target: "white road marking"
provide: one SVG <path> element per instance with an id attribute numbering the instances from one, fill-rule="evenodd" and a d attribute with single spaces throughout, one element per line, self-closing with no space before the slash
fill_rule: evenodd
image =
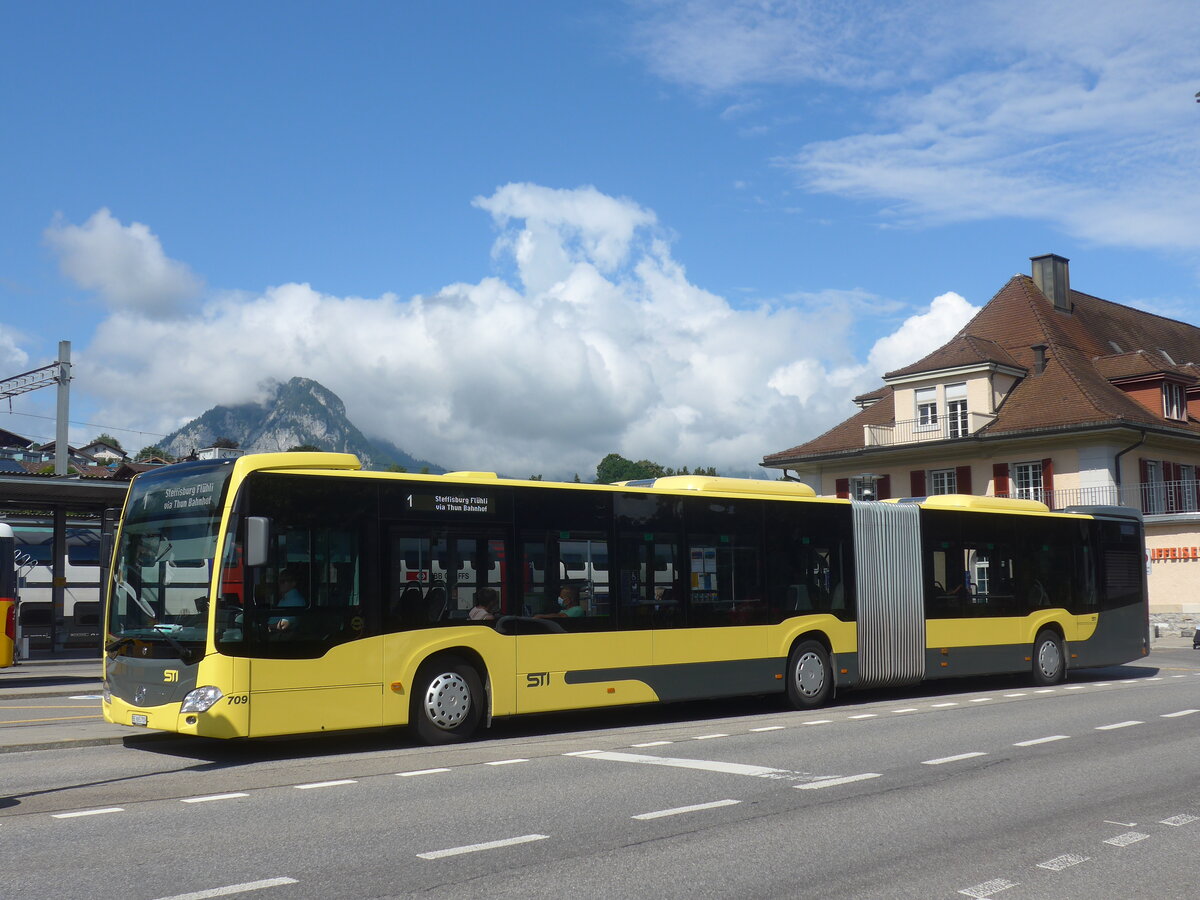
<path id="1" fill-rule="evenodd" d="M 649 820 L 699 811 L 739 804 L 741 801 L 730 799 L 711 802 L 635 815 L 630 818 L 637 820 Z"/>
<path id="2" fill-rule="evenodd" d="M 1079 690 L 1084 689 L 1087 685 L 1070 685 L 1065 687 L 1065 690 Z"/>
<path id="3" fill-rule="evenodd" d="M 316 789 L 358 783 L 353 779 L 341 779 L 322 782 L 303 784 L 293 786 L 297 789 L 303 790 Z"/>
<path id="4" fill-rule="evenodd" d="M 289 877 L 279 877 L 217 888 L 160 898 L 160 900 L 205 900 L 216 897 L 229 896 L 234 894 L 297 883 L 297 880 Z"/>
<path id="5" fill-rule="evenodd" d="M 800 723 L 803 725 L 815 725 L 828 724 L 832 722 L 832 720 L 826 719 L 819 719 L 817 720 L 810 720 Z"/>
<path id="6" fill-rule="evenodd" d="M 749 730 L 752 732 L 766 732 L 778 730 L 784 730 L 786 726 L 769 726 L 765 727 L 753 728 Z M 640 745 L 634 745 L 637 746 L 642 746 Z"/>
<path id="7" fill-rule="evenodd" d="M 858 714 L 849 716 L 848 718 L 855 720 L 867 719 L 877 717 L 877 714 Z"/>
<path id="8" fill-rule="evenodd" d="M 1148 834 L 1136 832 L 1129 832 L 1105 840 L 1104 843 L 1120 847 L 1128 846 L 1139 841 L 1149 838 Z"/>
<path id="9" fill-rule="evenodd" d="M 1131 828 L 1136 826 L 1138 824 L 1136 822 L 1132 823 L 1127 823 L 1110 820 L 1103 820 L 1107 824 L 1111 824 L 1118 825 L 1124 827 Z"/>
<path id="10" fill-rule="evenodd" d="M 694 737 L 695 740 L 705 740 L 717 738 L 722 738 L 730 735 L 723 733 L 715 733 L 713 734 L 703 735 Z"/>
<path id="11" fill-rule="evenodd" d="M 1094 730 L 1112 730 L 1143 724 L 1144 722 L 1136 720 L 1131 720 L 1102 726 L 1097 726 Z"/>
<path id="12" fill-rule="evenodd" d="M 1169 718 L 1180 717 L 1200 712 L 1200 710 L 1194 709 L 1188 709 L 1166 714 L 1164 714 L 1160 717 Z"/>
<path id="13" fill-rule="evenodd" d="M 988 755 L 983 752 L 968 752 L 962 754 L 941 758 L 923 761 L 922 764 L 927 765 L 940 765 Z"/>
<path id="14" fill-rule="evenodd" d="M 1022 747 L 1032 746 L 1040 744 L 1052 742 L 1070 738 L 1066 735 L 1055 735 L 1014 743 L 1013 746 Z"/>
<path id="15" fill-rule="evenodd" d="M 1092 687 L 1093 686 L 1100 687 L 1110 686 L 1111 683 L 1105 682 L 1101 682 L 1097 683 L 1093 683 Z"/>
<path id="16" fill-rule="evenodd" d="M 1179 827 L 1196 821 L 1200 821 L 1200 817 L 1190 814 L 1182 814 L 1160 821 L 1160 824 Z"/>
<path id="17" fill-rule="evenodd" d="M 102 700 L 102 695 L 93 695 L 76 695 L 68 697 L 68 699 L 75 700 Z"/>
<path id="18" fill-rule="evenodd" d="M 959 704 L 956 702 L 943 702 L 941 703 L 935 703 L 931 706 L 935 708 L 940 708 L 957 706 Z"/>
<path id="19" fill-rule="evenodd" d="M 1003 878 L 997 878 L 969 888 L 959 890 L 958 893 L 982 900 L 1007 889 L 1018 886 L 1019 883 L 1009 881 Z"/>
<path id="20" fill-rule="evenodd" d="M 1046 869 L 1057 872 L 1090 860 L 1092 858 L 1073 854 L 1066 854 L 1036 865 L 1040 868 Z"/>
<path id="21" fill-rule="evenodd" d="M 398 773 L 395 774 L 399 777 L 408 777 L 449 772 L 450 768 L 429 768 L 431 769 L 416 770 Z"/>
<path id="22" fill-rule="evenodd" d="M 53 814 L 53 818 L 63 819 L 96 815 L 112 813 L 124 811 L 124 809 L 119 807 L 112 807 L 108 808 L 102 808 L 73 812 L 69 813 Z"/>
<path id="23" fill-rule="evenodd" d="M 200 803 L 246 797 L 250 795 L 243 792 L 230 793 L 183 799 L 180 802 L 189 803 Z"/>
<path id="24" fill-rule="evenodd" d="M 1054 693 L 1056 689 L 1050 688 L 1044 688 L 1046 689 L 1041 689 L 1034 691 L 1034 693 L 1043 694 Z"/>
<path id="25" fill-rule="evenodd" d="M 1015 692 L 1013 693 L 1007 693 L 1003 695 L 1006 697 L 1014 698 L 1027 696 L 1027 692 Z"/>
<path id="26" fill-rule="evenodd" d="M 797 789 L 808 790 L 821 789 L 881 777 L 881 773 L 863 773 L 857 775 L 827 778 L 812 782 L 793 786 Z"/>
<path id="27" fill-rule="evenodd" d="M 548 839 L 549 835 L 537 834 L 530 834 L 517 837 L 458 847 L 416 854 L 420 858 L 431 860 L 464 854 L 494 849 Z"/>
<path id="28" fill-rule="evenodd" d="M 1149 678 L 1141 679 L 1144 681 L 1151 682 L 1163 680 L 1160 676 L 1155 676 Z"/>
<path id="29" fill-rule="evenodd" d="M 981 697 L 979 698 L 974 698 L 969 701 L 973 703 L 979 703 L 992 701 L 992 697 Z"/>
<path id="30" fill-rule="evenodd" d="M 584 758 L 701 770 L 729 774 L 763 777 L 790 774 L 788 770 L 744 764 L 690 759 L 662 757 L 603 751 L 588 751 L 580 753 L 566 754 Z"/>
<path id="31" fill-rule="evenodd" d="M 919 711 L 919 708 L 902 708 L 900 709 L 892 710 L 892 712 L 897 714 L 914 712 Z"/>
<path id="32" fill-rule="evenodd" d="M 503 760 L 486 762 L 485 765 L 494 766 L 500 766 L 528 762 L 529 760 L 525 758 L 515 758 Z"/>
<path id="33" fill-rule="evenodd" d="M 642 743 L 634 744 L 633 747 L 642 748 L 669 745 L 675 742 L 668 740 L 658 740 Z"/>

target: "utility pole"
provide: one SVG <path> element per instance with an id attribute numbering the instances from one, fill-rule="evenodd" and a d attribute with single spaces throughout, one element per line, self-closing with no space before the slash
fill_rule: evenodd
<path id="1" fill-rule="evenodd" d="M 70 341 L 59 341 L 57 385 L 57 407 L 55 469 L 55 476 L 64 476 L 68 474 L 69 449 L 68 440 L 70 361 Z"/>

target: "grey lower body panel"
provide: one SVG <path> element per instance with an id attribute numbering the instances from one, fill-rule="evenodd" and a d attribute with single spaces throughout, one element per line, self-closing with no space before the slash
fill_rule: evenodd
<path id="1" fill-rule="evenodd" d="M 641 666 L 567 671 L 563 677 L 567 684 L 582 684 L 628 680 L 646 683 L 663 702 L 731 696 L 776 693 L 784 691 L 785 682 L 782 677 L 787 661 L 781 658 L 762 658 L 758 659 L 649 666 Z"/>

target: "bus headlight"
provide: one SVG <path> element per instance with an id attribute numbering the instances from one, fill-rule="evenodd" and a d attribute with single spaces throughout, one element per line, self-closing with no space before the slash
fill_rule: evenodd
<path id="1" fill-rule="evenodd" d="M 222 692 L 217 686 L 205 686 L 190 691 L 185 697 L 179 710 L 183 713 L 205 713 L 224 696 Z"/>

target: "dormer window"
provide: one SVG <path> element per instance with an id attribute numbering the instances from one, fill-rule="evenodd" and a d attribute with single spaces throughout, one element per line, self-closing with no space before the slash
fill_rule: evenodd
<path id="1" fill-rule="evenodd" d="M 948 429 L 948 436 L 953 439 L 967 436 L 969 432 L 969 424 L 967 400 L 967 387 L 965 383 L 947 385 L 945 389 L 946 403 L 946 414 Z"/>
<path id="2" fill-rule="evenodd" d="M 918 430 L 928 430 L 935 429 L 938 424 L 937 393 L 936 388 L 919 388 L 915 392 Z"/>
<path id="3" fill-rule="evenodd" d="M 1163 383 L 1163 404 L 1164 416 L 1169 419 L 1185 421 L 1187 417 L 1187 407 L 1184 387 L 1177 383 L 1168 381 Z"/>

